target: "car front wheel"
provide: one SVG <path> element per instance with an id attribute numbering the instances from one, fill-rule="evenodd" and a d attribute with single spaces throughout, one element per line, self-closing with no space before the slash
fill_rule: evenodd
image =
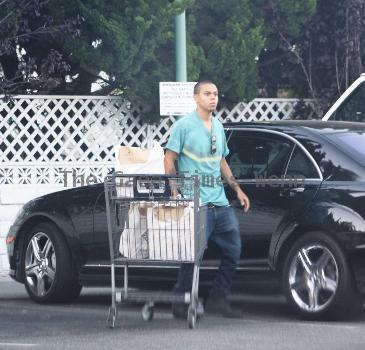
<path id="1" fill-rule="evenodd" d="M 69 301 L 78 297 L 82 288 L 77 281 L 71 255 L 68 247 L 59 229 L 53 223 L 41 223 L 34 227 L 27 236 L 25 242 L 22 259 L 25 279 L 24 281 L 26 289 L 30 297 L 35 301 L 40 303 Z"/>
<path id="2" fill-rule="evenodd" d="M 317 231 L 306 234 L 298 239 L 292 246 L 288 253 L 284 262 L 283 275 L 283 288 L 287 299 L 290 304 L 299 315 L 307 319 L 332 319 L 343 318 L 356 311 L 360 311 L 360 298 L 356 290 L 350 269 L 346 257 L 337 242 L 328 235 L 322 232 Z"/>

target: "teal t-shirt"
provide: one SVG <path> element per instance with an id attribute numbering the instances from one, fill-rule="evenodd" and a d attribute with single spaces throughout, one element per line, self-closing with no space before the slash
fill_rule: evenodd
<path id="1" fill-rule="evenodd" d="M 207 129 L 198 114 L 194 111 L 175 122 L 172 129 L 166 148 L 178 154 L 178 172 L 190 175 L 199 175 L 200 181 L 200 197 L 202 205 L 210 203 L 221 206 L 229 205 L 221 179 L 220 163 L 229 153 L 223 126 L 215 117 L 212 117 L 212 129 L 210 133 Z M 216 150 L 212 155 L 211 148 L 211 141 L 214 134 L 216 141 Z"/>

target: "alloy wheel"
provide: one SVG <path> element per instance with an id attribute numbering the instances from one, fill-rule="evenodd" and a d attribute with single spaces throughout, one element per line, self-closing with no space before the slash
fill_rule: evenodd
<path id="1" fill-rule="evenodd" d="M 326 308 L 331 302 L 334 297 L 338 287 L 339 276 L 338 267 L 334 256 L 328 248 L 320 244 L 310 244 L 302 247 L 294 257 L 290 265 L 288 279 L 289 277 L 289 284 L 290 292 L 297 305 L 302 309 L 308 312 L 316 313 Z"/>
<path id="2" fill-rule="evenodd" d="M 51 288 L 55 279 L 56 269 L 56 259 L 55 250 L 51 240 L 47 234 L 43 232 L 38 232 L 31 237 L 31 238 L 26 249 L 25 264 L 25 271 L 26 281 L 30 289 L 34 295 L 41 297 L 45 296 Z"/>

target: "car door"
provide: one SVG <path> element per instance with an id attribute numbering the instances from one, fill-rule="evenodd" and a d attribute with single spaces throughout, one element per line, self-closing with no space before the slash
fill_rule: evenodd
<path id="1" fill-rule="evenodd" d="M 58 204 L 64 208 L 71 219 L 78 236 L 82 248 L 78 254 L 82 256 L 82 261 L 89 263 L 95 259 L 95 242 L 93 232 L 93 209 L 96 196 L 100 190 L 98 185 L 76 188 L 69 192 L 68 196 L 64 196 L 62 201 Z"/>
<path id="2" fill-rule="evenodd" d="M 279 237 L 283 228 L 295 220 L 295 216 L 308 205 L 315 194 L 320 183 L 318 181 L 313 184 L 309 181 L 312 177 L 319 176 L 313 164 L 308 160 L 308 156 L 297 143 L 294 139 L 282 133 L 268 130 L 253 130 L 237 129 L 229 132 L 227 136 L 230 152 L 227 161 L 240 185 L 251 201 L 251 208 L 248 213 L 244 213 L 242 208 L 238 205 L 235 194 L 230 188 L 226 187 L 227 196 L 236 213 L 240 223 L 240 231 L 243 244 L 242 257 L 242 265 L 251 264 L 263 265 L 268 263 L 270 248 Z M 305 167 L 311 170 L 305 171 Z"/>
<path id="3" fill-rule="evenodd" d="M 108 235 L 108 226 L 106 210 L 106 206 L 104 189 L 101 189 L 98 195 L 97 195 L 94 207 L 94 218 L 93 222 L 94 232 L 94 263 L 109 263 L 110 259 L 110 253 Z"/>

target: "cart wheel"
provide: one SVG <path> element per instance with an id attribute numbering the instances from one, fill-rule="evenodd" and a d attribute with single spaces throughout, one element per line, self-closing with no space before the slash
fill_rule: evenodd
<path id="1" fill-rule="evenodd" d="M 154 307 L 147 304 L 145 304 L 142 309 L 142 317 L 144 321 L 151 321 L 153 319 L 154 313 Z"/>
<path id="2" fill-rule="evenodd" d="M 107 324 L 109 328 L 113 328 L 115 327 L 115 323 L 117 315 L 117 308 L 115 307 L 111 307 L 110 306 L 107 320 Z"/>
<path id="3" fill-rule="evenodd" d="M 189 306 L 187 319 L 189 328 L 192 329 L 194 329 L 196 325 L 197 316 L 197 312 L 196 308 Z"/>

